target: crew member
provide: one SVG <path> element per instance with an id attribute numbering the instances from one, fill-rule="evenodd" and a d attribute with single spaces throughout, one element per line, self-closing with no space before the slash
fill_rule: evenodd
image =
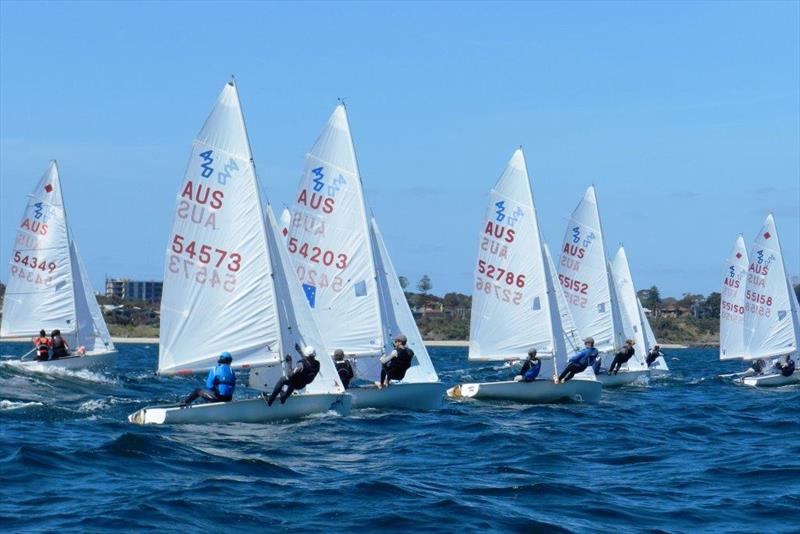
<path id="1" fill-rule="evenodd" d="M 227 402 L 232 400 L 236 382 L 236 377 L 235 372 L 231 369 L 232 357 L 229 352 L 222 352 L 218 358 L 218 364 L 210 370 L 206 382 L 206 388 L 200 388 L 196 389 L 183 400 L 182 405 L 186 407 L 199 397 L 202 397 L 210 402 Z"/>
<path id="2" fill-rule="evenodd" d="M 69 356 L 69 347 L 65 339 L 61 335 L 60 329 L 56 329 L 51 332 L 52 359 L 67 357 Z"/>
<path id="3" fill-rule="evenodd" d="M 35 348 L 36 354 L 36 359 L 39 361 L 45 361 L 49 359 L 49 351 L 52 344 L 51 340 L 47 337 L 46 332 L 43 328 L 39 333 L 39 336 L 32 339 L 32 342 Z"/>
<path id="4" fill-rule="evenodd" d="M 384 387 L 388 387 L 391 380 L 402 380 L 406 372 L 410 367 L 414 356 L 414 352 L 406 346 L 407 342 L 407 336 L 400 334 L 394 338 L 394 345 L 395 349 L 389 354 L 380 358 L 382 364 L 381 379 L 377 385 L 379 389 Z"/>
<path id="5" fill-rule="evenodd" d="M 354 378 L 354 371 L 351 362 L 345 358 L 344 350 L 340 349 L 336 349 L 334 352 L 334 360 L 338 375 L 346 390 L 347 389 L 351 380 Z"/>
<path id="6" fill-rule="evenodd" d="M 599 353 L 594 347 L 594 339 L 590 337 L 584 340 L 585 348 L 570 359 L 568 364 L 556 381 L 558 383 L 564 383 L 573 378 L 575 374 L 584 371 L 590 365 L 594 364 Z"/>
<path id="7" fill-rule="evenodd" d="M 533 382 L 538 376 L 541 369 L 541 362 L 537 357 L 537 349 L 533 348 L 528 351 L 527 356 L 518 374 L 514 378 L 515 381 Z"/>
<path id="8" fill-rule="evenodd" d="M 785 361 L 780 366 L 782 376 L 787 377 L 791 376 L 795 370 L 795 362 L 791 359 L 791 355 L 787 354 L 785 357 Z"/>
<path id="9" fill-rule="evenodd" d="M 295 344 L 295 349 L 301 357 L 301 360 L 293 370 L 286 376 L 281 377 L 277 382 L 272 392 L 267 399 L 267 404 L 271 406 L 276 398 L 280 395 L 280 401 L 283 405 L 295 389 L 302 389 L 312 382 L 316 377 L 320 369 L 320 364 L 317 360 L 315 350 L 312 346 L 306 346 L 302 351 L 298 344 Z M 291 364 L 291 355 L 286 355 L 286 362 Z"/>
<path id="10" fill-rule="evenodd" d="M 634 343 L 633 339 L 627 339 L 623 348 L 615 354 L 615 357 L 611 365 L 608 370 L 608 375 L 616 375 L 620 369 L 622 365 L 628 361 L 634 355 L 635 351 L 633 347 Z"/>
<path id="11" fill-rule="evenodd" d="M 660 357 L 666 356 L 660 351 L 660 346 L 656 344 L 648 354 L 646 358 L 646 363 L 649 368 L 653 363 Z"/>

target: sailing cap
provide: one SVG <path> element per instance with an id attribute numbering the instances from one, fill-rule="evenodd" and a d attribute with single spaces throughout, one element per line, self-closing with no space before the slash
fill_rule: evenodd
<path id="1" fill-rule="evenodd" d="M 229 352 L 225 351 L 220 354 L 218 359 L 218 363 L 231 363 L 233 360 L 232 356 Z"/>
<path id="2" fill-rule="evenodd" d="M 535 348 L 531 348 L 527 353 L 529 357 L 535 357 L 537 354 L 537 349 Z"/>
<path id="3" fill-rule="evenodd" d="M 303 350 L 303 355 L 307 357 L 312 357 L 317 355 L 313 346 L 307 345 Z"/>
<path id="4" fill-rule="evenodd" d="M 590 343 L 594 344 L 595 341 L 593 337 L 588 337 L 583 340 L 585 344 L 586 343 Z"/>
<path id="5" fill-rule="evenodd" d="M 407 337 L 403 334 L 397 334 L 399 335 L 395 336 L 394 341 L 396 341 L 400 342 L 404 344 L 407 343 Z"/>

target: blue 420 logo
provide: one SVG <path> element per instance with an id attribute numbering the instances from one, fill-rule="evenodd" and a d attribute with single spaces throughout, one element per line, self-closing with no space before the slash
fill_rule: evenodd
<path id="1" fill-rule="evenodd" d="M 324 167 L 319 167 L 312 169 L 312 173 L 314 174 L 314 178 L 312 179 L 313 185 L 313 190 L 316 192 L 320 192 L 326 183 L 323 181 L 324 177 L 324 172 L 323 174 Z"/>
<path id="2" fill-rule="evenodd" d="M 213 156 L 212 158 L 213 153 L 212 149 L 198 154 L 203 159 L 203 163 L 201 165 L 202 171 L 201 173 L 202 177 L 207 178 L 212 177 L 214 170 L 211 166 L 214 161 Z"/>
<path id="3" fill-rule="evenodd" d="M 496 211 L 495 210 L 496 216 L 496 221 L 503 222 L 506 216 L 505 213 L 506 208 L 505 205 L 505 201 L 499 201 L 495 203 Z"/>

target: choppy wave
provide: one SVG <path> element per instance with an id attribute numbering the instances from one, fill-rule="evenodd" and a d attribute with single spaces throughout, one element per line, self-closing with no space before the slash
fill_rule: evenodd
<path id="1" fill-rule="evenodd" d="M 640 386 L 605 392 L 599 405 L 531 406 L 498 402 L 445 402 L 441 410 L 427 413 L 363 409 L 345 418 L 333 412 L 286 423 L 259 425 L 141 427 L 126 423 L 126 415 L 145 405 L 174 399 L 200 384 L 201 378 L 158 379 L 152 375 L 158 348 L 121 345 L 117 368 L 100 372 L 61 370 L 45 373 L 31 372 L 5 360 L 0 369 L 0 479 L 15 495 L 0 505 L 6 530 L 220 530 L 220 509 L 242 530 L 366 530 L 444 532 L 583 532 L 592 531 L 717 532 L 734 531 L 791 532 L 800 500 L 800 429 L 795 408 L 800 402 L 800 387 L 758 391 L 717 378 L 718 374 L 740 370 L 736 364 L 719 364 L 715 350 L 670 351 L 672 372 Z M 514 372 L 505 366 L 466 363 L 466 349 L 436 348 L 430 351 L 445 383 L 502 378 Z M 59 488 L 57 500 L 47 488 Z"/>

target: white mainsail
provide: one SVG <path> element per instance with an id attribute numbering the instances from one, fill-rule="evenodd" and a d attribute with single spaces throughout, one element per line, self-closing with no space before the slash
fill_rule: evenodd
<path id="1" fill-rule="evenodd" d="M 720 360 L 741 359 L 745 357 L 744 334 L 745 297 L 748 268 L 749 266 L 746 246 L 743 237 L 739 235 L 727 261 L 721 290 L 720 313 Z"/>
<path id="2" fill-rule="evenodd" d="M 582 336 L 595 338 L 595 348 L 602 352 L 607 352 L 619 347 L 624 337 L 615 300 L 615 292 L 611 282 L 611 276 L 607 266 L 605 249 L 594 186 L 590 186 L 571 216 L 562 245 L 558 267 L 558 276 L 575 323 Z"/>
<path id="3" fill-rule="evenodd" d="M 745 295 L 744 334 L 744 359 L 758 359 L 779 356 L 794 352 L 797 348 L 798 337 L 792 311 L 791 287 L 788 283 L 777 230 L 773 215 L 769 214 L 750 248 L 749 263 Z"/>
<path id="4" fill-rule="evenodd" d="M 73 281 L 74 276 L 70 250 L 70 239 L 57 164 L 53 161 L 30 194 L 21 222 L 18 228 L 10 263 L 4 302 L 0 336 L 7 337 L 37 335 L 43 328 L 49 333 L 55 329 L 60 329 L 63 335 L 68 336 L 76 331 L 76 309 Z"/>
<path id="5" fill-rule="evenodd" d="M 379 355 L 385 344 L 382 333 L 381 314 L 374 261 L 362 186 L 345 107 L 341 104 L 336 107 L 307 157 L 293 209 L 287 244 L 297 276 L 303 289 L 315 320 L 327 346 L 332 350 L 339 349 L 358 356 Z"/>
<path id="6" fill-rule="evenodd" d="M 624 248 L 620 246 L 612 262 L 611 267 L 623 323 L 623 329 L 628 337 L 635 342 L 635 355 L 628 362 L 628 369 L 647 369 L 646 358 L 648 350 L 646 337 L 635 289 L 626 254 Z"/>
<path id="7" fill-rule="evenodd" d="M 407 346 L 411 348 L 415 354 L 415 361 L 405 374 L 404 382 L 437 382 L 439 379 L 410 308 L 397 274 L 391 261 L 376 220 L 372 218 L 370 227 L 373 251 L 375 255 L 375 266 L 377 275 L 378 291 L 381 298 L 382 322 L 384 330 L 384 338 L 387 344 L 383 351 L 392 351 L 388 344 L 398 334 L 403 333 L 407 338 Z"/>
<path id="8" fill-rule="evenodd" d="M 552 356 L 558 352 L 558 345 L 563 345 L 563 334 L 554 332 L 554 318 L 560 327 L 555 290 L 547 291 L 553 285 L 548 279 L 540 233 L 524 156 L 522 149 L 517 149 L 489 195 L 489 200 L 479 239 L 478 257 L 474 273 L 475 284 L 472 302 L 469 353 L 469 360 L 498 360 L 523 358 L 531 348 L 536 348 L 540 356 Z"/>
<path id="9" fill-rule="evenodd" d="M 176 199 L 176 209 L 166 254 L 164 285 L 161 307 L 161 336 L 158 371 L 163 374 L 200 372 L 214 366 L 219 352 L 228 351 L 233 355 L 235 368 L 277 363 L 285 350 L 294 351 L 282 345 L 270 255 L 268 251 L 260 194 L 240 103 L 234 82 L 228 82 L 220 94 L 212 111 L 195 141 L 182 185 Z"/>
<path id="10" fill-rule="evenodd" d="M 87 352 L 109 351 L 114 349 L 89 279 L 70 234 L 64 204 L 57 163 L 53 160 L 30 195 L 17 235 L 10 265 L 0 330 L 1 336 L 34 336 L 43 328 L 49 333 L 58 328 L 72 348 L 84 347 Z"/>

